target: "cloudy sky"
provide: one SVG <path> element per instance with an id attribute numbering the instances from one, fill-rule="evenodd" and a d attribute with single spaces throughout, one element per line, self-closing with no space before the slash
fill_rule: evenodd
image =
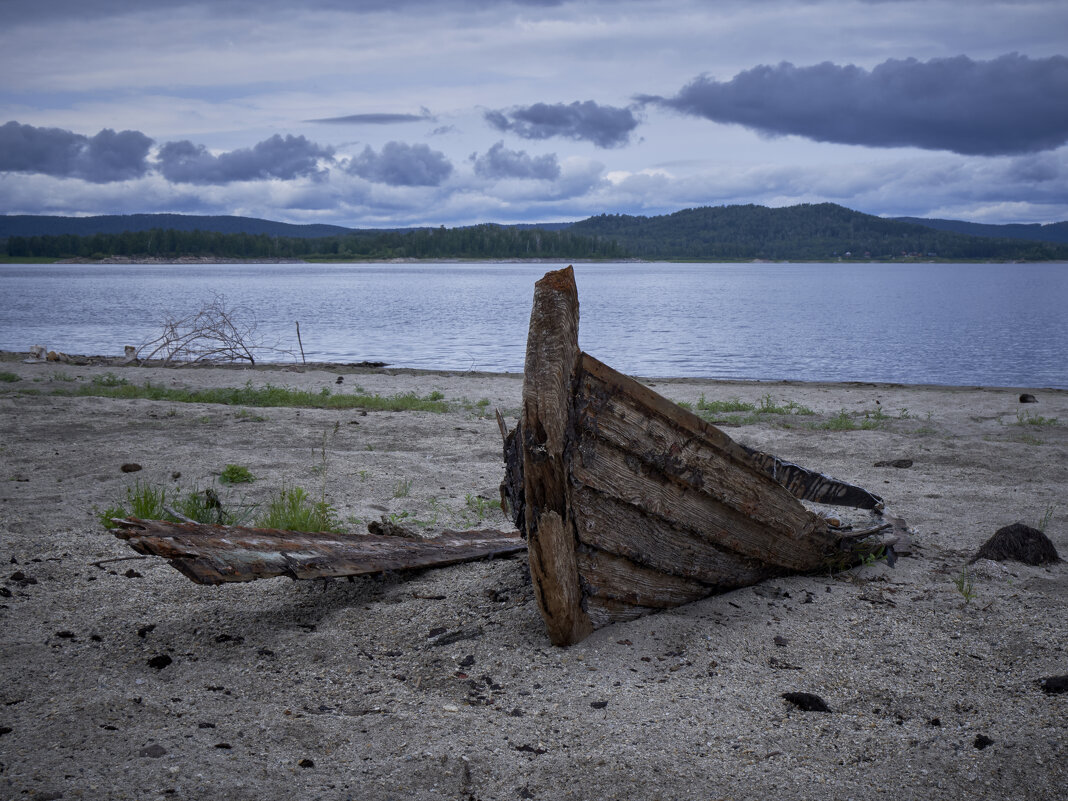
<path id="1" fill-rule="evenodd" d="M 774 206 L 829 201 L 874 214 L 946 217 L 985 222 L 1047 222 L 1068 219 L 1068 4 L 1059 0 L 464 0 L 4 0 L 0 36 L 0 213 L 69 215 L 152 212 L 227 214 L 364 227 L 570 220 L 601 213 L 659 214 L 694 206 L 751 203 Z"/>

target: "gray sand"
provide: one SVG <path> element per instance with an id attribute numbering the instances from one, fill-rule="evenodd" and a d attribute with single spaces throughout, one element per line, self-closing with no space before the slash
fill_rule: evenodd
<path id="1" fill-rule="evenodd" d="M 1068 552 L 1068 391 L 654 380 L 655 389 L 673 400 L 770 398 L 809 406 L 817 417 L 783 416 L 724 429 L 738 440 L 878 492 L 916 531 L 913 556 L 833 575 L 787 577 L 602 630 L 568 650 L 550 646 L 529 587 L 525 556 L 401 575 L 321 582 L 268 581 L 220 587 L 196 586 L 159 559 L 114 560 L 137 555 L 100 526 L 93 511 L 113 504 L 137 480 L 190 489 L 216 487 L 227 501 L 259 502 L 283 483 L 325 495 L 355 531 L 385 514 L 419 528 L 511 525 L 477 499 L 496 500 L 502 466 L 494 406 L 515 417 L 522 385 L 520 376 L 314 369 L 304 371 L 29 365 L 7 360 L 0 367 L 22 381 L 0 384 L 0 587 L 0 797 L 14 799 L 378 799 L 1063 798 L 1068 782 L 1068 694 L 1044 694 L 1035 680 L 1068 673 L 1068 567 L 983 562 L 971 566 L 974 597 L 967 603 L 955 584 L 969 556 L 999 527 L 1020 519 L 1034 525 L 1054 506 L 1047 531 L 1063 558 Z M 330 391 L 443 393 L 455 408 L 446 414 L 268 409 L 47 395 L 109 372 L 130 381 L 189 387 L 264 383 Z M 819 431 L 807 426 L 842 411 L 885 415 L 873 430 Z M 216 475 L 230 463 L 246 465 L 259 480 L 243 489 L 219 487 Z M 793 690 L 818 694 L 832 713 L 803 712 L 781 698 Z M 911 468 L 875 467 L 874 462 L 912 458 Z M 1020 391 L 1036 394 L 1039 404 L 1019 405 Z M 171 664 L 157 670 L 148 661 L 166 655 Z M 121 473 L 125 462 L 141 463 L 140 473 Z"/>

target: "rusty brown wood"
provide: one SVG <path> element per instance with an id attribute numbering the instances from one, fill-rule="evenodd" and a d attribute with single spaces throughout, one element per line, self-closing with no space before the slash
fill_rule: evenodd
<path id="1" fill-rule="evenodd" d="M 280 576 L 302 579 L 354 576 L 400 570 L 443 566 L 485 558 L 511 555 L 527 549 L 518 533 L 492 530 L 447 531 L 432 540 L 368 534 L 309 533 L 162 521 L 150 521 L 128 518 L 112 531 L 139 553 L 164 557 L 176 569 L 195 582 L 205 584 L 249 581 Z"/>

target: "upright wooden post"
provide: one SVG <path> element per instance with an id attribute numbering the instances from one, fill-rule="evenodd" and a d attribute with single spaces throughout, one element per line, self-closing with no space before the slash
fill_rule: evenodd
<path id="1" fill-rule="evenodd" d="M 571 414 L 572 386 L 582 357 L 578 345 L 579 307 L 573 267 L 548 273 L 536 283 L 526 352 L 522 415 L 520 430 L 524 440 L 523 476 L 525 500 L 525 530 L 527 535 L 530 570 L 536 599 L 554 645 L 568 645 L 584 639 L 594 628 L 581 605 L 582 595 L 577 571 L 575 522 L 571 511 L 567 453 L 573 437 Z"/>

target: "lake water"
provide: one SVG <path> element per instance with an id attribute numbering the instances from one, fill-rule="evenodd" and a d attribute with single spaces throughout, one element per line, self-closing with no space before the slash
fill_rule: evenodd
<path id="1" fill-rule="evenodd" d="M 576 264 L 581 309 L 580 342 L 583 349 L 623 372 L 637 375 L 779 380 L 863 381 L 1068 388 L 1068 264 L 642 264 Z M 254 313 L 263 339 L 297 352 L 295 324 L 298 320 L 308 361 L 384 361 L 395 367 L 522 372 L 533 283 L 552 266 L 539 264 L 448 264 L 344 265 L 0 265 L 0 350 L 26 351 L 35 343 L 68 353 L 115 355 L 154 336 L 164 315 L 194 312 L 216 293 Z M 287 361 L 286 356 L 264 354 L 264 361 Z"/>

